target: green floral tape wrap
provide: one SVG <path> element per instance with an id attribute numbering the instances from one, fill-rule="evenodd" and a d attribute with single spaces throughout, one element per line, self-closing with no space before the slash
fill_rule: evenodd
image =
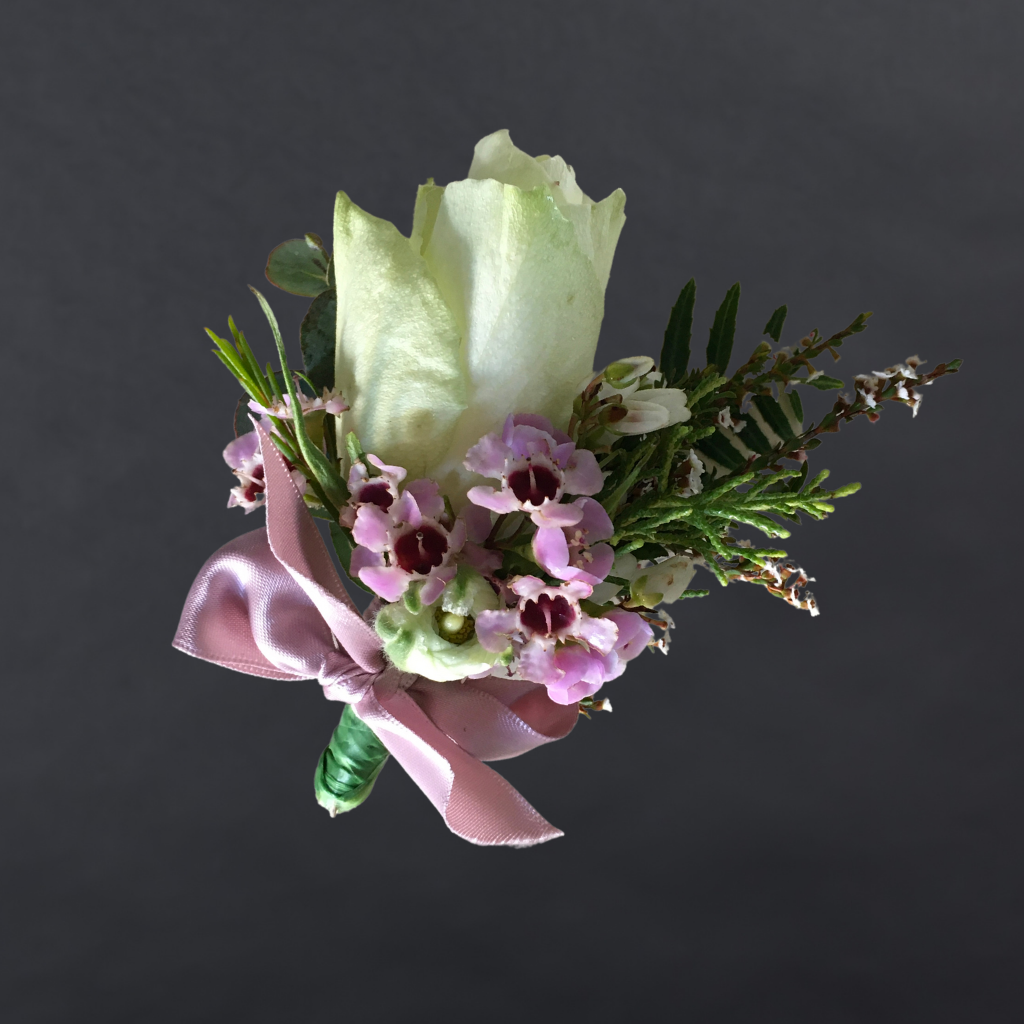
<path id="1" fill-rule="evenodd" d="M 368 726 L 356 715 L 351 706 L 347 705 L 327 747 L 322 753 L 315 775 L 315 793 L 318 803 L 330 812 L 331 816 L 351 810 L 360 805 L 369 795 L 379 774 L 388 758 L 388 752 Z"/>

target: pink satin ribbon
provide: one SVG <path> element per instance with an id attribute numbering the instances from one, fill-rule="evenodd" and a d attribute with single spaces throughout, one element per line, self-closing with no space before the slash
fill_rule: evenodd
<path id="1" fill-rule="evenodd" d="M 495 679 L 437 682 L 402 673 L 384 659 L 380 638 L 354 607 L 280 454 L 261 427 L 257 426 L 265 463 L 267 503 L 266 529 L 250 532 L 225 545 L 208 560 L 191 586 L 173 644 L 183 652 L 238 671 L 281 680 L 318 679 L 328 699 L 349 703 L 441 813 L 452 832 L 478 845 L 530 846 L 564 834 L 542 818 L 508 782 L 481 762 L 513 757 L 569 734 L 578 716 L 577 705 L 562 706 L 551 701 L 541 685 Z"/>

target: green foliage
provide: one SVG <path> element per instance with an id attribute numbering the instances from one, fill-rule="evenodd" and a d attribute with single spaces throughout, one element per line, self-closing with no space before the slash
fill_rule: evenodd
<path id="1" fill-rule="evenodd" d="M 836 361 L 843 342 L 866 328 L 870 312 L 859 314 L 847 327 L 825 338 L 815 329 L 790 348 L 777 348 L 789 308 L 776 308 L 763 329 L 772 342 L 762 341 L 731 377 L 725 374 L 733 346 L 740 287 L 734 284 L 716 313 L 707 351 L 708 366 L 687 371 L 679 353 L 688 349 L 696 288 L 692 279 L 684 288 L 670 318 L 661 363 L 666 383 L 686 390 L 690 419 L 647 435 L 626 435 L 607 443 L 602 424 L 609 419 L 604 408 L 621 399 L 600 397 L 600 379 L 591 384 L 577 403 L 573 423 L 582 444 L 595 448 L 607 477 L 598 498 L 614 522 L 615 534 L 611 541 L 618 557 L 630 552 L 640 559 L 656 559 L 679 553 L 701 560 L 723 585 L 734 580 L 756 583 L 795 606 L 818 614 L 814 598 L 799 591 L 808 579 L 801 569 L 782 561 L 787 553 L 774 548 L 758 548 L 734 536 L 742 527 L 754 528 L 773 541 L 790 536 L 785 523 L 799 523 L 803 515 L 818 521 L 834 511 L 834 501 L 857 491 L 858 483 L 829 490 L 822 488 L 827 469 L 808 481 L 808 453 L 820 445 L 822 434 L 837 431 L 841 424 L 861 415 L 877 421 L 884 402 L 895 401 L 917 408 L 921 388 L 960 368 L 960 360 L 940 364 L 929 373 L 920 373 L 916 359 L 880 374 L 858 377 L 856 397 L 841 396 L 817 423 L 807 424 L 797 388 L 805 385 L 820 391 L 842 388 L 843 382 L 816 369 L 813 361 L 826 354 Z"/>
<path id="2" fill-rule="evenodd" d="M 337 302 L 336 289 L 331 287 L 314 298 L 300 325 L 300 345 L 306 374 L 317 392 L 334 388 Z"/>
<path id="3" fill-rule="evenodd" d="M 783 326 L 787 317 L 788 311 L 788 306 L 784 304 L 775 310 L 763 329 L 763 334 L 769 337 L 777 344 L 779 343 Z"/>
<path id="4" fill-rule="evenodd" d="M 308 232 L 303 238 L 290 239 L 275 247 L 269 255 L 265 271 L 266 278 L 278 288 L 293 294 L 311 297 L 317 296 L 329 288 L 329 257 L 319 236 Z"/>
<path id="5" fill-rule="evenodd" d="M 337 465 L 328 459 L 309 437 L 303 415 L 294 415 L 292 421 L 295 438 L 311 483 L 325 507 L 335 513 L 348 500 L 348 490 L 338 471 Z M 277 348 L 281 366 L 293 409 L 298 410 L 300 406 L 295 380 L 290 372 L 282 338 L 276 318 L 265 298 L 257 289 L 251 288 L 261 306 L 271 328 Z"/>
<path id="6" fill-rule="evenodd" d="M 352 706 L 347 704 L 328 745 L 322 753 L 315 773 L 314 786 L 317 802 L 333 816 L 352 810 L 367 799 L 390 754 L 373 732 L 356 714 Z"/>
<path id="7" fill-rule="evenodd" d="M 706 354 L 708 364 L 715 367 L 722 372 L 726 372 L 733 348 L 740 291 L 740 283 L 736 282 L 728 291 L 725 298 L 716 313 L 709 337 Z"/>
<path id="8" fill-rule="evenodd" d="M 695 279 L 691 278 L 683 288 L 671 312 L 668 324 L 666 328 L 660 361 L 660 369 L 664 376 L 666 386 L 672 386 L 684 377 L 687 371 L 690 355 L 693 315 L 696 291 Z"/>

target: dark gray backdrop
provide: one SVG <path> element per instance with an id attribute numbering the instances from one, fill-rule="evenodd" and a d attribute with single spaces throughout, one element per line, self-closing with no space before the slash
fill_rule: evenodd
<path id="1" fill-rule="evenodd" d="M 1012 1021 L 1020 1007 L 1022 726 L 1014 500 L 1019 396 L 1007 377 L 1018 364 L 1022 257 L 1020 5 L 1012 2 L 327 3 L 21 3 L 7 8 L 3 62 L 5 507 L 2 994 L 5 1021 L 686 1020 L 717 1022 Z M 313 683 L 286 685 L 236 675 L 173 653 L 169 643 L 189 581 L 212 550 L 260 521 L 223 508 L 231 480 L 221 460 L 236 392 L 201 331 L 234 314 L 269 356 L 269 341 L 249 292 L 272 245 L 309 229 L 328 235 L 335 189 L 407 230 L 417 183 L 463 177 L 476 139 L 502 126 L 526 151 L 563 153 L 592 197 L 625 188 L 628 218 L 611 280 L 600 358 L 657 350 L 669 307 L 685 278 L 698 277 L 698 338 L 729 283 L 743 280 L 739 346 L 749 349 L 774 306 L 790 303 L 789 339 L 814 326 L 835 330 L 865 307 L 877 315 L 839 364 L 846 378 L 919 352 L 933 363 L 961 355 L 966 371 L 929 389 L 917 420 L 898 407 L 831 437 L 814 462 L 865 486 L 827 522 L 797 530 L 789 549 L 814 575 L 823 613 L 816 621 L 742 585 L 681 606 L 672 657 L 646 656 L 609 689 L 617 707 L 560 743 L 498 767 L 567 837 L 528 852 L 478 849 L 455 839 L 399 767 L 389 764 L 367 806 L 334 822 L 312 801 L 311 772 L 339 714 Z M 274 304 L 293 338 L 304 303 L 275 292 Z"/>

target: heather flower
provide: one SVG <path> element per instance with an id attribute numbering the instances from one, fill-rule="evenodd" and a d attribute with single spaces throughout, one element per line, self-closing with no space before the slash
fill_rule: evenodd
<path id="1" fill-rule="evenodd" d="M 608 544 L 599 542 L 610 539 L 614 532 L 613 524 L 600 502 L 590 497 L 583 497 L 572 503 L 583 512 L 578 523 L 565 527 L 540 527 L 535 534 L 531 545 L 536 561 L 549 575 L 562 580 L 579 580 L 592 585 L 600 584 L 608 574 L 614 561 L 614 551 Z"/>
<path id="2" fill-rule="evenodd" d="M 464 462 L 465 468 L 484 477 L 500 479 L 500 489 L 483 485 L 470 488 L 467 495 L 474 504 L 499 513 L 526 511 L 538 527 L 558 527 L 575 525 L 583 518 L 583 509 L 577 505 L 560 501 L 564 495 L 593 495 L 602 489 L 603 475 L 592 452 L 577 448 L 567 435 L 553 428 L 550 421 L 538 415 L 518 414 L 508 416 L 501 434 L 493 433 L 484 436 L 467 452 Z"/>
<path id="3" fill-rule="evenodd" d="M 351 572 L 386 601 L 396 601 L 404 595 L 412 583 L 421 581 L 420 599 L 424 605 L 434 603 L 456 572 L 454 558 L 466 541 L 466 524 L 460 517 L 450 528 L 443 523 L 445 508 L 436 483 L 430 480 L 414 480 L 405 487 L 401 495 L 391 502 L 387 510 L 372 502 L 359 504 L 351 533 L 357 545 L 351 557 Z"/>

